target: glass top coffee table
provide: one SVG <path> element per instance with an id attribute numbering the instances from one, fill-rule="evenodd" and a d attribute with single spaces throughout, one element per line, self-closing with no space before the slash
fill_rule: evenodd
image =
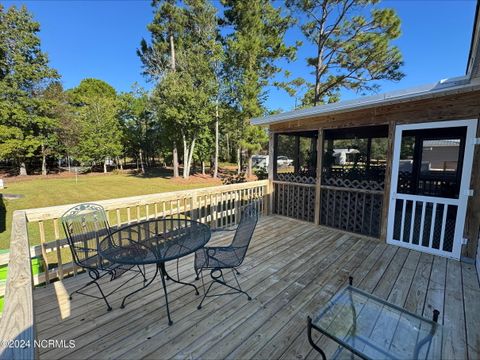
<path id="1" fill-rule="evenodd" d="M 312 338 L 312 329 L 320 332 L 361 358 L 366 359 L 441 359 L 443 328 L 438 322 L 439 310 L 433 310 L 433 320 L 424 318 L 407 311 L 352 286 L 352 280 L 350 276 L 350 285 L 340 291 L 321 309 L 312 318 L 308 317 L 308 339 L 313 348 L 318 351 L 326 360 L 324 352 L 315 343 Z"/>

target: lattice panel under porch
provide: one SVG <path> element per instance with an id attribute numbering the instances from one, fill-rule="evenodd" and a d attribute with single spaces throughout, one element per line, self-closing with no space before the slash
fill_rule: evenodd
<path id="1" fill-rule="evenodd" d="M 315 186 L 301 185 L 293 183 L 288 184 L 286 183 L 274 183 L 275 188 L 274 195 L 274 213 L 280 215 L 286 216 L 298 219 L 313 222 L 314 220 L 315 208 Z"/>
<path id="2" fill-rule="evenodd" d="M 327 189 L 321 189 L 321 205 L 320 218 L 321 224 L 332 227 L 352 232 L 379 238 L 380 234 L 381 215 L 383 199 L 383 195 L 349 190 Z"/>

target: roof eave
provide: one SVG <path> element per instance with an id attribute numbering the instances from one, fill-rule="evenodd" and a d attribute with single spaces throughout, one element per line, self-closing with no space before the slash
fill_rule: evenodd
<path id="1" fill-rule="evenodd" d="M 410 89 L 352 100 L 350 101 L 324 105 L 306 109 L 296 110 L 279 114 L 272 115 L 260 118 L 255 118 L 251 120 L 251 124 L 263 126 L 285 122 L 303 120 L 316 117 L 333 115 L 361 110 L 370 108 L 426 99 L 440 97 L 454 94 L 480 90 L 480 79 L 470 79 L 466 76 L 458 78 L 444 80 L 434 84 L 426 85 Z"/>

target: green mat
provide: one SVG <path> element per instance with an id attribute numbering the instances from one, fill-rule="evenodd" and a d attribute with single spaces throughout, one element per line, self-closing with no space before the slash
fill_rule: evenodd
<path id="1" fill-rule="evenodd" d="M 37 275 L 42 272 L 44 271 L 43 266 L 41 259 L 42 258 L 36 257 L 31 259 L 31 261 L 32 271 L 33 275 Z M 5 285 L 7 277 L 8 271 L 8 266 L 9 265 L 5 264 L 0 266 L 0 283 L 1 285 Z M 3 310 L 4 302 L 4 295 L 0 296 L 0 312 L 4 311 Z M 2 249 L 4 250 L 0 250 L 0 254 L 4 254 L 9 252 L 9 250 L 7 249 Z"/>

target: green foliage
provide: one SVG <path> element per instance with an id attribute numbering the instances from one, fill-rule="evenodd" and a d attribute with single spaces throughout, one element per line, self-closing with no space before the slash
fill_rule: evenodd
<path id="1" fill-rule="evenodd" d="M 122 141 L 124 148 L 126 154 L 134 158 L 138 158 L 144 154 L 149 154 L 154 153 L 159 145 L 159 135 L 160 129 L 156 126 L 151 109 L 150 101 L 148 93 L 143 89 L 135 85 L 131 92 L 121 94 L 119 97 L 117 118 L 118 117 L 122 131 Z"/>
<path id="2" fill-rule="evenodd" d="M 73 152 L 76 158 L 84 163 L 100 162 L 104 162 L 107 157 L 114 158 L 122 154 L 122 135 L 117 116 L 118 106 L 118 102 L 115 90 L 109 85 L 101 80 L 93 79 L 85 79 L 75 88 L 70 93 L 71 102 L 76 108 L 76 112 L 78 117 L 79 135 L 79 140 L 75 147 Z"/>
<path id="3" fill-rule="evenodd" d="M 249 124 L 251 118 L 261 116 L 265 111 L 263 104 L 265 97 L 264 88 L 281 69 L 277 65 L 278 60 L 283 59 L 289 61 L 295 58 L 296 46 L 287 46 L 284 41 L 285 33 L 295 23 L 291 17 L 283 15 L 281 8 L 275 8 L 270 0 L 253 1 L 245 0 L 221 0 L 225 8 L 223 23 L 227 28 L 233 28 L 232 32 L 226 35 L 225 41 L 228 77 L 231 79 L 230 86 L 231 104 L 235 107 L 239 116 L 237 120 L 237 128 L 240 146 L 247 150 L 249 156 L 254 152 L 259 150 L 267 140 L 267 136 L 264 131 Z"/>
<path id="4" fill-rule="evenodd" d="M 218 151 L 226 161 L 233 161 L 238 149 L 249 156 L 267 146 L 268 138 L 265 130 L 250 125 L 250 119 L 269 113 L 264 104 L 267 95 L 266 88 L 271 85 L 283 88 L 295 98 L 296 108 L 338 101 L 341 87 L 361 92 L 378 90 L 377 80 L 399 80 L 403 75 L 400 71 L 402 61 L 400 51 L 390 43 L 400 35 L 400 21 L 392 9 L 376 9 L 377 0 L 286 0 L 290 13 L 270 0 L 222 0 L 223 14 L 217 16 L 217 9 L 207 0 L 152 0 L 154 15 L 148 27 L 152 39 L 142 40 L 137 51 L 143 65 L 143 73 L 154 85 L 151 94 L 135 85 L 131 92 L 118 94 L 112 86 L 99 79 L 84 79 L 76 88 L 64 91 L 55 70 L 49 68 L 47 56 L 40 49 L 39 26 L 25 8 L 12 7 L 6 10 L 0 4 L 0 158 L 13 160 L 22 165 L 30 158 L 41 157 L 45 165 L 47 157 L 72 157 L 88 165 L 122 156 L 144 161 L 160 156 L 168 160 L 177 148 L 184 164 L 184 176 L 188 176 L 192 161 L 209 161 Z M 290 75 L 279 64 L 293 60 L 300 41 L 291 46 L 285 43 L 285 33 L 297 23 L 292 14 L 298 14 L 298 21 L 306 38 L 317 46 L 318 54 L 307 61 L 315 70 L 315 82 L 300 78 L 289 79 Z M 372 142 L 372 150 L 381 154 L 386 144 Z M 287 78 L 284 82 L 275 81 L 282 70 Z M 310 151 L 306 143 L 300 150 L 307 158 Z M 215 152 L 217 128 L 220 146 Z"/>
<path id="5" fill-rule="evenodd" d="M 109 99 L 115 101 L 117 96 L 115 89 L 104 81 L 97 79 L 87 78 L 82 80 L 78 86 L 70 91 L 69 92 L 70 100 L 72 104 L 80 107 L 85 105 L 89 105 L 97 99 L 102 98 Z"/>
<path id="6" fill-rule="evenodd" d="M 53 121 L 48 115 L 48 101 L 40 95 L 48 84 L 59 77 L 56 71 L 49 67 L 47 56 L 40 50 L 40 40 L 37 34 L 41 28 L 25 7 L 17 8 L 13 6 L 6 10 L 0 4 L 0 158 L 14 158 L 20 163 L 24 162 L 26 158 L 33 157 L 38 149 L 46 140 L 47 135 L 54 125 Z"/>
<path id="7" fill-rule="evenodd" d="M 331 102 L 338 99 L 338 93 L 341 87 L 359 92 L 378 91 L 379 85 L 374 81 L 381 80 L 389 80 L 398 81 L 405 75 L 399 70 L 403 64 L 400 50 L 390 42 L 400 36 L 400 20 L 393 9 L 380 9 L 373 6 L 380 0 L 287 0 L 286 4 L 289 8 L 298 13 L 300 18 L 308 20 L 302 23 L 301 28 L 307 39 L 317 47 L 314 57 L 307 59 L 307 63 L 314 68 L 315 78 L 313 97 L 311 91 L 307 92 L 303 101 L 304 105 L 316 105 L 323 102 Z M 363 15 L 366 9 L 370 10 L 369 15 Z"/>
<path id="8" fill-rule="evenodd" d="M 154 16 L 153 20 L 147 27 L 151 34 L 151 41 L 150 45 L 144 38 L 141 42 L 140 48 L 136 51 L 143 64 L 144 73 L 150 80 L 159 81 L 169 70 L 175 70 L 176 64 L 175 58 L 172 55 L 172 45 L 178 48 L 183 46 L 183 36 L 186 19 L 184 11 L 179 5 L 177 0 L 155 0 L 151 2 L 154 9 Z"/>
<path id="9" fill-rule="evenodd" d="M 266 168 L 262 167 L 260 168 L 255 169 L 255 175 L 256 175 L 258 180 L 261 180 L 268 179 L 268 172 Z"/>
<path id="10" fill-rule="evenodd" d="M 209 126 L 214 117 L 214 106 L 213 102 L 218 92 L 218 88 L 214 68 L 220 53 L 216 23 L 216 10 L 207 0 L 186 0 L 181 7 L 179 2 L 168 0 L 163 1 L 155 1 L 156 10 L 153 22 L 149 25 L 149 29 L 152 34 L 152 41 L 150 45 L 142 41 L 139 54 L 143 62 L 146 74 L 158 81 L 153 96 L 153 102 L 158 121 L 162 123 L 161 128 L 168 133 L 174 141 L 183 141 L 184 177 L 188 177 L 195 146 L 199 136 L 205 133 L 204 129 Z"/>

